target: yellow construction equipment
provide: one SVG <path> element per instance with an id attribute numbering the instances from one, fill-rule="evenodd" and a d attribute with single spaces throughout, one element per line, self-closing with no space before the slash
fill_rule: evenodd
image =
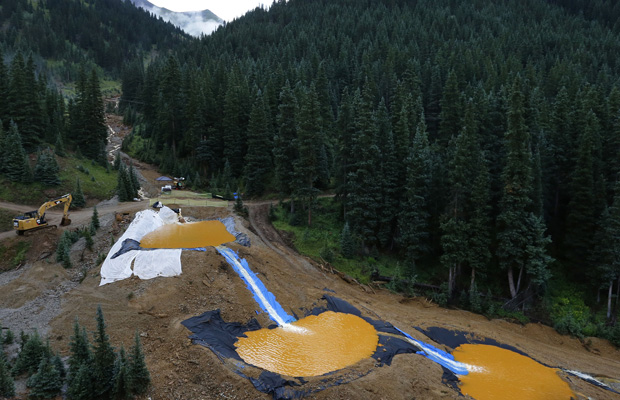
<path id="1" fill-rule="evenodd" d="M 72 194 L 67 194 L 63 196 L 46 202 L 40 206 L 38 210 L 27 212 L 23 215 L 15 217 L 13 220 L 13 227 L 18 235 L 23 235 L 24 233 L 46 228 L 56 228 L 56 225 L 49 225 L 45 217 L 45 213 L 48 209 L 60 204 L 64 203 L 64 211 L 62 220 L 60 225 L 65 226 L 71 223 L 68 212 L 72 199 Z"/>

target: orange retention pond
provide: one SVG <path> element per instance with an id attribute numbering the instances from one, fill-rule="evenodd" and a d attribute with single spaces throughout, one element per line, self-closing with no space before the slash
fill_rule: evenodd
<path id="1" fill-rule="evenodd" d="M 186 223 L 176 223 L 164 225 L 144 236 L 140 242 L 142 248 L 174 249 L 179 248 L 200 248 L 210 246 L 215 246 L 234 241 L 236 238 L 226 230 L 225 225 L 218 220 Z"/>
<path id="2" fill-rule="evenodd" d="M 547 367 L 528 357 L 496 346 L 477 344 L 462 344 L 454 350 L 453 355 L 457 361 L 470 365 L 469 374 L 459 376 L 461 392 L 478 400 L 500 399 L 505 400 L 519 400 L 523 399 L 536 400 L 568 400 L 575 397 L 568 384 L 559 377 L 556 369 Z"/>
<path id="3" fill-rule="evenodd" d="M 235 344 L 239 356 L 247 363 L 275 373 L 295 377 L 303 377 L 318 376 L 344 368 L 371 356 L 376 350 L 379 338 L 377 332 L 373 326 L 358 316 L 331 311 L 327 311 L 317 315 L 311 315 L 289 324 L 272 329 L 263 329 L 245 332 L 246 338 L 240 337 Z"/>

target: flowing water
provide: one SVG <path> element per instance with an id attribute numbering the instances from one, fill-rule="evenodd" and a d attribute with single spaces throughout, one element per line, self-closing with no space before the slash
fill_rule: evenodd
<path id="1" fill-rule="evenodd" d="M 234 241 L 235 237 L 227 231 L 225 226 L 220 221 L 215 220 L 211 221 L 204 221 L 189 223 L 176 223 L 164 225 L 144 236 L 140 242 L 141 248 L 186 248 L 200 248 L 210 246 L 217 246 L 225 243 Z"/>
<path id="2" fill-rule="evenodd" d="M 526 356 L 495 346 L 476 344 L 464 344 L 456 348 L 453 354 L 456 360 L 469 365 L 469 374 L 459 376 L 461 392 L 479 400 L 490 400 L 494 399 L 509 400 L 519 400 L 523 399 L 534 400 L 570 400 L 574 395 L 568 384 L 559 377 L 556 369 L 547 367 Z"/>
<path id="3" fill-rule="evenodd" d="M 369 357 L 375 352 L 378 342 L 378 336 L 374 327 L 360 317 L 349 314 L 327 311 L 321 314 L 309 316 L 287 325 L 302 329 L 293 329 L 282 327 L 246 332 L 246 338 L 240 337 L 235 344 L 238 353 L 245 362 L 273 372 L 295 377 L 306 377 L 322 375 L 352 365 L 361 360 Z"/>

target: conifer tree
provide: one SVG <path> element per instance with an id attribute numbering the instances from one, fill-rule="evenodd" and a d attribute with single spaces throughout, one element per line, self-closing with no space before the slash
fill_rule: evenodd
<path id="1" fill-rule="evenodd" d="M 490 242 L 489 224 L 490 220 L 489 215 L 488 173 L 485 160 L 480 149 L 472 102 L 469 102 L 466 108 L 464 121 L 465 125 L 455 141 L 454 155 L 451 161 L 449 174 L 450 184 L 450 196 L 448 208 L 441 224 L 442 233 L 441 242 L 443 250 L 441 261 L 449 270 L 448 290 L 451 297 L 456 283 L 456 276 L 462 265 L 468 265 L 471 269 L 470 292 L 475 284 L 475 278 L 477 270 L 483 270 L 490 258 L 490 253 L 488 249 Z"/>
<path id="2" fill-rule="evenodd" d="M 67 391 L 67 397 L 72 400 L 89 400 L 95 398 L 94 386 L 92 366 L 85 364 L 80 364 L 77 371 L 73 376 L 69 384 Z"/>
<path id="3" fill-rule="evenodd" d="M 122 161 L 121 157 L 120 150 L 117 150 L 115 154 L 115 156 L 113 164 L 113 168 L 118 171 L 119 169 L 120 171 Z"/>
<path id="4" fill-rule="evenodd" d="M 612 302 L 614 281 L 620 280 L 620 181 L 617 181 L 615 186 L 613 203 L 609 208 L 605 208 L 600 218 L 599 224 L 600 228 L 595 238 L 595 248 L 591 259 L 597 264 L 598 281 L 608 287 L 607 310 L 607 319 L 612 320 L 612 312 L 613 306 Z M 620 283 L 617 290 L 620 295 Z"/>
<path id="5" fill-rule="evenodd" d="M 565 243 L 568 247 L 568 253 L 572 261 L 576 265 L 587 259 L 590 252 L 595 246 L 594 241 L 597 229 L 598 221 L 604 199 L 597 196 L 595 164 L 596 164 L 595 138 L 598 134 L 598 121 L 593 111 L 591 110 L 587 113 L 584 130 L 580 138 L 575 167 L 572 179 L 571 199 L 568 205 L 569 211 L 566 222 L 567 231 Z"/>
<path id="6" fill-rule="evenodd" d="M 247 134 L 247 152 L 245 156 L 245 166 L 246 188 L 248 196 L 259 196 L 263 194 L 267 183 L 267 178 L 270 171 L 272 162 L 271 159 L 272 145 L 271 141 L 268 117 L 265 103 L 262 92 L 258 91 L 250 115 Z"/>
<path id="7" fill-rule="evenodd" d="M 9 398 L 15 396 L 15 388 L 14 381 L 11 375 L 10 370 L 6 358 L 4 354 L 3 346 L 4 345 L 0 344 L 0 397 L 4 397 Z"/>
<path id="8" fill-rule="evenodd" d="M 70 248 L 72 244 L 64 232 L 63 232 L 57 246 L 56 253 L 56 262 L 60 263 L 64 268 L 68 269 L 72 267 L 72 264 L 70 256 Z"/>
<path id="9" fill-rule="evenodd" d="M 341 233 L 340 240 L 342 255 L 346 258 L 352 258 L 355 254 L 355 243 L 350 230 L 348 222 L 346 222 Z"/>
<path id="10" fill-rule="evenodd" d="M 378 132 L 377 135 L 377 140 L 381 156 L 380 168 L 382 203 L 382 208 L 379 209 L 380 213 L 379 230 L 377 235 L 380 245 L 385 248 L 392 242 L 395 231 L 400 199 L 399 180 L 401 165 L 399 162 L 389 115 L 384 99 L 382 99 L 378 108 L 376 118 Z"/>
<path id="11" fill-rule="evenodd" d="M 2 121 L 0 119 L 0 148 L 7 148 L 6 139 L 6 135 L 4 130 Z M 0 152 L 0 173 L 4 173 L 5 171 L 5 161 L 7 157 L 7 156 L 6 152 Z"/>
<path id="12" fill-rule="evenodd" d="M 68 377 L 68 394 L 71 399 L 84 399 L 91 398 L 93 394 L 92 377 L 93 360 L 89 341 L 85 328 L 81 328 L 76 317 L 74 324 L 74 331 L 70 343 L 70 357 L 68 362 L 69 366 Z"/>
<path id="13" fill-rule="evenodd" d="M 126 399 L 130 398 L 131 384 L 129 378 L 127 362 L 125 351 L 122 345 L 118 355 L 116 358 L 114 366 L 114 386 L 111 395 L 112 398 L 117 399 Z"/>
<path id="14" fill-rule="evenodd" d="M 23 347 L 18 356 L 13 367 L 13 375 L 19 375 L 23 373 L 28 373 L 28 375 L 35 374 L 42 359 L 51 357 L 50 350 L 48 346 L 42 342 L 40 335 L 35 331 L 32 335 L 28 336 L 27 341 L 22 343 Z"/>
<path id="15" fill-rule="evenodd" d="M 121 164 L 118 171 L 117 186 L 117 192 L 119 199 L 119 201 L 124 202 L 131 200 L 131 185 L 127 170 L 123 162 Z"/>
<path id="16" fill-rule="evenodd" d="M 457 136 L 461 129 L 461 112 L 462 108 L 460 96 L 460 91 L 458 85 L 458 79 L 456 74 L 454 71 L 450 71 L 447 78 L 441 101 L 441 108 L 438 140 L 443 146 L 447 145 L 451 138 Z"/>
<path id="17" fill-rule="evenodd" d="M 360 237 L 364 249 L 377 245 L 380 209 L 382 205 L 381 193 L 381 175 L 379 177 L 381 156 L 377 136 L 377 130 L 373 110 L 373 100 L 371 94 L 371 84 L 367 79 L 362 93 L 356 92 L 354 102 L 356 112 L 354 125 L 355 131 L 352 142 L 352 151 L 355 157 L 355 162 L 351 165 L 350 172 L 347 178 L 348 182 L 347 209 L 346 218 L 350 224 L 352 232 Z"/>
<path id="18" fill-rule="evenodd" d="M 39 364 L 37 372 L 29 378 L 27 384 L 30 388 L 29 399 L 37 400 L 53 398 L 60 394 L 63 384 L 60 372 L 56 368 L 52 362 L 49 355 L 42 358 Z"/>
<path id="19" fill-rule="evenodd" d="M 294 173 L 294 164 L 298 156 L 295 144 L 297 136 L 296 114 L 297 112 L 297 101 L 288 81 L 280 93 L 280 104 L 278 107 L 279 111 L 277 119 L 277 123 L 279 127 L 278 132 L 274 138 L 274 147 L 273 149 L 276 184 L 281 197 L 291 195 L 293 191 Z"/>
<path id="20" fill-rule="evenodd" d="M 66 151 L 64 142 L 61 131 L 57 135 L 54 147 L 54 150 L 55 154 L 61 157 L 65 157 L 66 155 Z"/>
<path id="21" fill-rule="evenodd" d="M 35 181 L 39 181 L 46 185 L 50 185 L 51 186 L 60 184 L 60 179 L 58 175 L 59 171 L 59 167 L 55 157 L 53 153 L 49 150 L 45 150 L 39 154 L 34 170 L 34 177 Z"/>
<path id="22" fill-rule="evenodd" d="M 139 193 L 140 185 L 139 180 L 136 173 L 132 163 L 129 167 L 127 174 L 128 178 L 128 187 L 127 189 L 129 193 L 130 191 L 130 200 L 134 199 L 139 197 Z"/>
<path id="23" fill-rule="evenodd" d="M 498 228 L 498 243 L 497 254 L 501 268 L 507 272 L 510 293 L 513 298 L 519 294 L 524 273 L 531 274 L 532 281 L 538 284 L 542 283 L 549 277 L 548 266 L 551 260 L 546 254 L 545 246 L 550 240 L 544 236 L 544 224 L 540 218 L 534 215 L 531 195 L 533 188 L 532 165 L 532 155 L 530 149 L 530 136 L 524 122 L 523 96 L 521 90 L 521 81 L 518 76 L 513 83 L 508 118 L 508 129 L 506 133 L 506 146 L 507 160 L 502 175 L 504 187 L 500 204 L 500 213 L 497 218 Z M 514 274 L 518 270 L 518 278 L 515 283 Z"/>
<path id="24" fill-rule="evenodd" d="M 85 198 L 81 188 L 81 183 L 79 177 L 76 180 L 76 185 L 74 190 L 72 193 L 72 206 L 77 208 L 81 208 L 85 206 L 86 204 Z"/>
<path id="25" fill-rule="evenodd" d="M 94 333 L 93 356 L 93 375 L 95 382 L 94 388 L 96 396 L 108 396 L 113 387 L 114 369 L 115 356 L 114 351 L 109 341 L 109 338 L 106 332 L 106 327 L 104 317 L 101 306 L 98 306 L 96 315 L 97 327 Z"/>
<path id="26" fill-rule="evenodd" d="M 136 330 L 134 341 L 134 344 L 131 349 L 128 365 L 128 375 L 130 386 L 130 390 L 132 394 L 137 394 L 137 395 L 145 393 L 151 381 L 150 374 L 147 368 L 143 351 L 139 335 Z"/>
<path id="27" fill-rule="evenodd" d="M 307 210 L 308 215 L 307 222 L 310 227 L 312 223 L 312 211 L 319 191 L 316 187 L 316 182 L 318 178 L 318 151 L 322 142 L 322 138 L 320 110 L 318 99 L 315 87 L 311 86 L 304 96 L 299 110 L 299 114 L 297 118 L 298 126 L 297 150 L 298 158 L 294 163 L 295 185 L 295 196 L 301 200 L 302 204 Z"/>
<path id="28" fill-rule="evenodd" d="M 430 181 L 431 162 L 430 149 L 423 115 L 418 125 L 409 156 L 406 161 L 407 177 L 404 189 L 404 200 L 400 210 L 399 227 L 400 231 L 399 244 L 406 254 L 406 272 L 408 277 L 414 276 L 416 261 L 428 251 L 427 237 L 429 236 L 428 224 L 429 214 L 427 210 L 427 202 L 426 198 Z"/>
<path id="29" fill-rule="evenodd" d="M 92 225 L 95 229 L 99 229 L 100 225 L 100 220 L 99 222 L 97 207 L 95 206 L 94 205 L 93 212 L 91 219 L 91 223 Z"/>
<path id="30" fill-rule="evenodd" d="M 30 182 L 32 177 L 31 171 L 27 156 L 22 144 L 21 136 L 19 132 L 18 127 L 14 122 L 11 122 L 9 130 L 4 141 L 4 149 L 8 149 L 4 155 L 3 170 L 8 179 L 14 182 L 19 182 L 23 183 Z"/>

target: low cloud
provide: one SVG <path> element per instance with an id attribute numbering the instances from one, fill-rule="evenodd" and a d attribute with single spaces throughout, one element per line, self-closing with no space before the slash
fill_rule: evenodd
<path id="1" fill-rule="evenodd" d="M 161 17 L 165 21 L 170 22 L 192 36 L 198 37 L 202 35 L 208 35 L 210 34 L 223 24 L 223 22 L 212 19 L 204 19 L 201 12 L 175 12 L 155 6 L 145 9 L 157 17 Z"/>

